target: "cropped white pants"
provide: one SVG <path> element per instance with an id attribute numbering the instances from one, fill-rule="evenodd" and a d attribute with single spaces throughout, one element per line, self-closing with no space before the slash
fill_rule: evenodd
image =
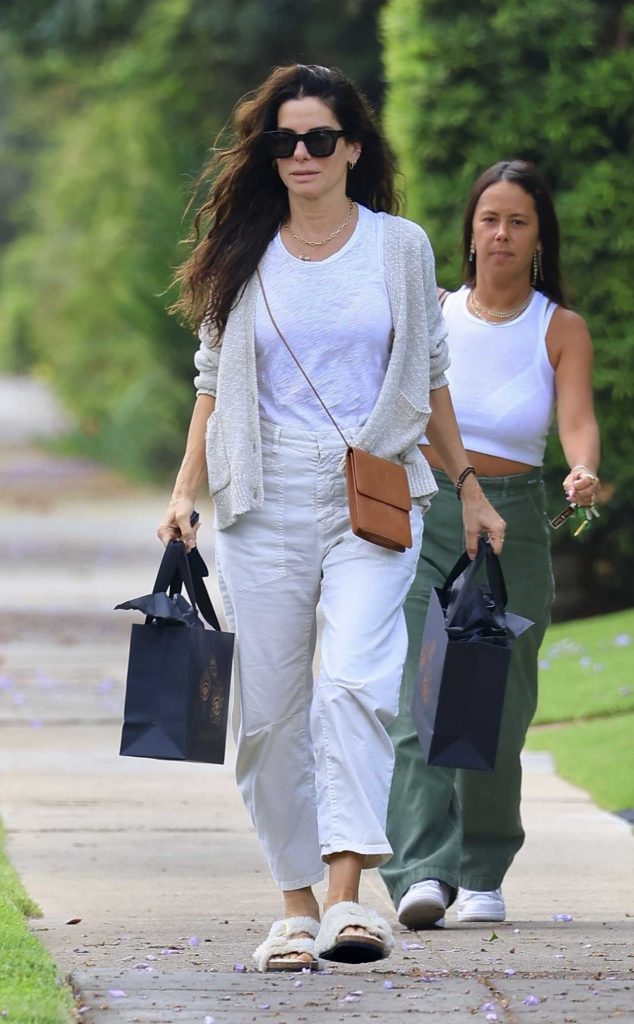
<path id="1" fill-rule="evenodd" d="M 340 467 L 345 448 L 333 428 L 315 433 L 263 423 L 264 506 L 240 516 L 235 524 L 216 533 L 216 559 L 227 619 L 236 636 L 240 723 L 238 735 L 237 782 L 278 886 L 287 891 L 317 883 L 324 875 L 323 861 L 336 852 L 351 851 L 364 855 L 366 868 L 385 862 L 392 852 L 385 833 L 387 803 L 394 761 L 392 744 L 386 729 L 397 714 L 400 682 L 408 641 L 402 606 L 414 577 L 422 536 L 422 510 L 416 506 L 411 513 L 413 547 L 402 553 L 389 551 L 355 537 L 350 530 L 344 475 Z M 317 602 L 323 615 L 319 678 L 313 680 Z"/>

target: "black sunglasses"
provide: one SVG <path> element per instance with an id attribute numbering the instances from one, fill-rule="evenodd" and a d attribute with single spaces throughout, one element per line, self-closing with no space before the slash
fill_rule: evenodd
<path id="1" fill-rule="evenodd" d="M 270 154 L 275 158 L 289 158 L 294 154 L 297 144 L 302 141 L 311 157 L 329 157 L 334 153 L 338 139 L 345 135 L 344 130 L 324 129 L 315 129 L 303 134 L 298 134 L 289 130 L 282 130 L 264 131 L 263 136 L 269 149 Z"/>

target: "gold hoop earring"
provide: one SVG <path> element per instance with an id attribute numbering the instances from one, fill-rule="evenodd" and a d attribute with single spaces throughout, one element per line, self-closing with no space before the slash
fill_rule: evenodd
<path id="1" fill-rule="evenodd" d="M 468 255 L 468 259 L 469 263 L 473 263 L 475 259 L 476 252 L 473 237 L 470 242 Z"/>

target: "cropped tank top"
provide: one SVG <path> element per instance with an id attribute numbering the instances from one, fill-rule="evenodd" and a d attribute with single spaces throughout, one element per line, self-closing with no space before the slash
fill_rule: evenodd
<path id="1" fill-rule="evenodd" d="M 556 305 L 541 292 L 535 291 L 527 309 L 512 322 L 492 325 L 476 317 L 467 308 L 468 288 L 464 286 L 446 297 L 443 310 L 448 330 L 448 341 L 451 363 L 447 373 L 451 395 L 465 449 L 517 461 L 533 466 L 542 466 L 547 436 L 553 415 L 555 396 L 554 370 L 549 360 L 546 345 L 546 333 Z"/>

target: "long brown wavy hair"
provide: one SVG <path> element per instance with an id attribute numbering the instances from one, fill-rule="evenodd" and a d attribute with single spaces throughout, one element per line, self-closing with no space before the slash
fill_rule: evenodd
<path id="1" fill-rule="evenodd" d="M 464 282 L 471 287 L 475 284 L 477 270 L 477 253 L 470 260 L 470 247 L 473 234 L 473 218 L 478 201 L 486 189 L 499 182 L 506 181 L 517 185 L 534 200 L 539 226 L 539 236 L 542 248 L 541 264 L 543 272 L 533 286 L 559 305 L 566 306 L 560 263 L 560 236 L 558 220 L 549 188 L 534 164 L 527 161 L 515 159 L 501 161 L 490 167 L 481 174 L 474 184 L 469 195 L 463 221 L 463 244 L 462 265 Z"/>
<path id="2" fill-rule="evenodd" d="M 203 324 L 220 341 L 232 306 L 258 265 L 265 249 L 289 213 L 288 193 L 273 164 L 261 133 L 276 128 L 279 107 L 288 100 L 314 96 L 329 106 L 349 141 L 362 143 L 362 151 L 353 171 L 348 174 L 347 193 L 353 200 L 374 211 L 396 213 L 401 203 L 395 189 L 395 159 L 378 129 L 368 101 L 340 71 L 315 65 L 296 64 L 276 68 L 259 88 L 241 99 L 234 110 L 232 145 L 218 150 L 199 176 L 197 187 L 207 183 L 208 194 L 194 218 L 194 231 L 187 241 L 195 247 L 174 277 L 180 288 L 180 297 L 171 308 L 198 330 Z"/>

